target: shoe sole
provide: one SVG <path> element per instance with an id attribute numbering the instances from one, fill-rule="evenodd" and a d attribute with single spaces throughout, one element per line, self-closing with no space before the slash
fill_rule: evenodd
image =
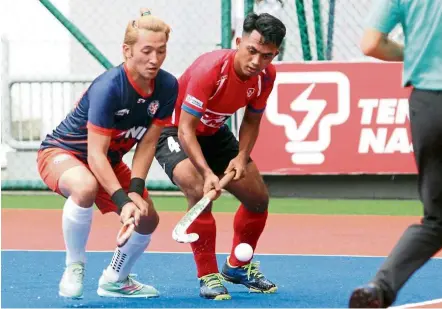
<path id="1" fill-rule="evenodd" d="M 81 299 L 83 298 L 83 294 L 82 294 L 78 296 L 73 296 L 62 293 L 64 292 L 59 291 L 59 293 L 58 293 L 60 297 L 68 298 L 73 299 Z"/>
<path id="2" fill-rule="evenodd" d="M 231 300 L 231 296 L 228 294 L 221 294 L 223 295 L 218 295 L 214 298 L 213 299 L 213 300 L 220 301 L 227 300 Z"/>
<path id="3" fill-rule="evenodd" d="M 248 288 L 250 293 L 256 293 L 271 294 L 276 292 L 278 288 L 275 286 L 267 290 L 262 290 L 247 284 L 241 282 L 225 275 L 226 274 L 221 273 L 221 274 L 225 280 L 233 284 L 238 284 L 243 285 Z"/>
<path id="4" fill-rule="evenodd" d="M 230 294 L 221 294 L 214 297 L 206 297 L 200 294 L 200 297 L 210 300 L 221 301 L 226 300 L 230 300 L 231 298 Z"/>
<path id="5" fill-rule="evenodd" d="M 381 301 L 374 295 L 365 289 L 364 288 L 360 288 L 353 291 L 353 292 L 350 298 L 349 304 L 349 308 L 382 308 L 381 303 Z"/>
<path id="6" fill-rule="evenodd" d="M 276 293 L 278 289 L 278 287 L 274 286 L 276 287 L 273 287 L 267 290 L 261 290 L 251 287 L 247 287 L 249 288 L 249 292 L 252 293 L 256 293 L 271 294 Z M 246 285 L 245 285 L 246 287 L 248 286 Z"/>
<path id="7" fill-rule="evenodd" d="M 132 295 L 128 294 L 123 294 L 114 292 L 110 292 L 100 288 L 97 289 L 97 294 L 101 297 L 120 298 L 155 298 L 159 297 L 159 294 L 145 294 L 141 295 L 133 294 Z"/>

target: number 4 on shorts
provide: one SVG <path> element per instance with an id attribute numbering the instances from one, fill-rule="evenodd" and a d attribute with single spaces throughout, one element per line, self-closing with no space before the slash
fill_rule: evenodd
<path id="1" fill-rule="evenodd" d="M 177 153 L 181 151 L 180 146 L 180 144 L 176 141 L 175 140 L 172 136 L 169 136 L 167 139 L 168 145 L 170 152 L 177 152 Z"/>

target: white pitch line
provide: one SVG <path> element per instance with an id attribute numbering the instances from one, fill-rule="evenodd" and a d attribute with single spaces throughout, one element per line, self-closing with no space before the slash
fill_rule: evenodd
<path id="1" fill-rule="evenodd" d="M 342 255 L 312 254 L 295 254 L 273 253 L 256 253 L 255 256 L 297 256 L 304 257 L 302 256 L 309 257 L 339 257 L 360 258 L 385 258 L 386 256 L 362 255 Z M 9 252 L 19 252 L 23 251 L 34 252 L 65 252 L 65 250 L 39 250 L 17 249 L 3 249 L 0 251 Z M 161 254 L 192 254 L 192 252 L 187 252 L 165 251 L 147 251 L 144 253 Z M 94 253 L 101 253 L 101 252 L 105 253 L 114 252 L 113 250 L 87 250 L 87 252 Z M 217 254 L 230 254 L 230 252 L 217 252 Z M 432 259 L 438 259 L 436 260 L 442 259 L 442 257 L 435 257 Z"/>
<path id="2" fill-rule="evenodd" d="M 399 309 L 406 308 L 411 308 L 423 306 L 436 304 L 440 303 L 442 306 L 442 298 L 438 299 L 436 299 L 422 302 L 406 304 L 404 305 L 389 307 L 390 308 L 395 308 Z"/>

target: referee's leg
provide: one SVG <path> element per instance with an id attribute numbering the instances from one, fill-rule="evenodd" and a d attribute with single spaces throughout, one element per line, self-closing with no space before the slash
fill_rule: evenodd
<path id="1" fill-rule="evenodd" d="M 378 271 L 374 279 L 374 285 L 358 289 L 353 292 L 350 302 L 351 307 L 358 307 L 359 304 L 367 307 L 374 302 L 383 308 L 391 305 L 395 300 L 399 291 L 413 273 L 423 265 L 442 248 L 442 91 L 435 91 L 413 90 L 410 99 L 410 120 L 413 148 L 418 171 L 418 189 L 424 209 L 424 215 L 420 224 L 414 224 L 408 227 L 386 260 Z M 377 288 L 382 289 L 376 293 Z"/>
<path id="2" fill-rule="evenodd" d="M 420 224 L 411 225 L 404 233 L 390 255 L 377 273 L 375 281 L 379 282 L 382 288 L 387 290 L 386 298 L 387 302 L 393 302 L 398 292 L 413 273 L 429 260 L 442 246 L 442 91 L 435 91 L 413 90 L 410 99 L 410 124 L 415 157 L 418 171 L 418 189 L 424 208 L 424 216 Z"/>

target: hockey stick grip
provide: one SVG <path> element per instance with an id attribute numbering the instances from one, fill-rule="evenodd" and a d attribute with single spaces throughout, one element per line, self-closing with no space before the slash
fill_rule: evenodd
<path id="1" fill-rule="evenodd" d="M 222 189 L 233 179 L 235 175 L 235 171 L 230 171 L 230 172 L 223 176 L 220 180 L 219 185 L 220 183 L 220 188 Z M 216 196 L 216 190 L 213 190 L 213 189 L 204 196 L 207 197 L 211 200 L 213 200 Z"/>
<path id="2" fill-rule="evenodd" d="M 127 242 L 135 228 L 134 222 L 134 218 L 132 217 L 127 221 L 126 221 L 120 229 L 117 235 L 117 246 L 120 247 L 121 247 Z"/>
<path id="3" fill-rule="evenodd" d="M 222 190 L 232 179 L 233 179 L 235 175 L 235 171 L 231 171 L 224 176 L 222 178 L 220 181 L 220 186 Z"/>

